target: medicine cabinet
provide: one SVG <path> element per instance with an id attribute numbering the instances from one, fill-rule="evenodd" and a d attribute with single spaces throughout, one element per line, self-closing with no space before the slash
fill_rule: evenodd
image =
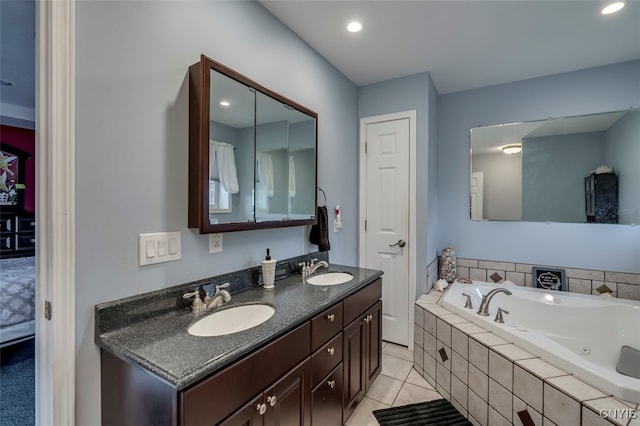
<path id="1" fill-rule="evenodd" d="M 299 104 L 264 87 L 222 64 L 202 55 L 200 61 L 189 68 L 189 227 L 199 229 L 200 233 L 223 232 L 316 224 L 317 148 L 317 114 Z"/>

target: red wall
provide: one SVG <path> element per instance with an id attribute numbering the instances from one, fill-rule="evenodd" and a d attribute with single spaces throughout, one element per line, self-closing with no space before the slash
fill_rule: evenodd
<path id="1" fill-rule="evenodd" d="M 32 156 L 26 161 L 25 190 L 24 209 L 29 212 L 35 212 L 35 132 L 32 130 L 0 125 L 0 143 L 12 146 L 23 151 L 28 152 Z"/>

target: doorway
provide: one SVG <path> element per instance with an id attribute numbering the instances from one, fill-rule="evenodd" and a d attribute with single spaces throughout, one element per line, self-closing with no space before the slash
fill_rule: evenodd
<path id="1" fill-rule="evenodd" d="M 383 340 L 409 347 L 413 347 L 413 319 L 416 283 L 415 219 L 416 205 L 416 111 L 409 111 L 360 119 L 360 226 L 359 249 L 360 267 L 383 270 L 383 317 L 382 332 Z"/>

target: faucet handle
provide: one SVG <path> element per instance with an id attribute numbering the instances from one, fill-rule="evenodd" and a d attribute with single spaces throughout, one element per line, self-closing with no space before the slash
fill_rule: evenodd
<path id="1" fill-rule="evenodd" d="M 205 305 L 200 296 L 200 292 L 199 290 L 195 290 L 195 291 L 183 294 L 182 298 L 187 299 L 194 297 L 194 299 L 191 306 L 191 310 L 194 312 L 200 312 Z"/>
<path id="2" fill-rule="evenodd" d="M 309 266 L 313 267 L 318 260 L 318 258 L 312 258 L 310 262 L 310 265 Z"/>
<path id="3" fill-rule="evenodd" d="M 217 293 L 221 291 L 223 289 L 231 287 L 229 282 L 226 283 L 220 285 L 216 285 L 215 288 L 215 292 Z"/>
<path id="4" fill-rule="evenodd" d="M 494 321 L 498 323 L 504 323 L 503 314 L 509 314 L 509 311 L 506 310 L 500 307 L 498 307 L 497 313 L 495 318 Z"/>
<path id="5" fill-rule="evenodd" d="M 469 309 L 473 309 L 472 301 L 471 296 L 465 293 L 462 293 L 462 296 L 464 296 L 467 298 L 465 303 L 464 308 Z"/>

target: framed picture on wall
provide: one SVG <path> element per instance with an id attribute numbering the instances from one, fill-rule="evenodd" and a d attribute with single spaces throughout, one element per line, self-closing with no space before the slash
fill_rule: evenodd
<path id="1" fill-rule="evenodd" d="M 566 291 L 566 274 L 564 269 L 547 268 L 539 267 L 532 267 L 532 286 L 535 288 L 559 291 Z"/>
<path id="2" fill-rule="evenodd" d="M 31 156 L 28 153 L 4 143 L 0 143 L 0 206 L 3 210 L 7 209 L 11 210 L 15 209 L 20 210 L 23 204 L 23 191 L 25 188 L 25 160 Z"/>

